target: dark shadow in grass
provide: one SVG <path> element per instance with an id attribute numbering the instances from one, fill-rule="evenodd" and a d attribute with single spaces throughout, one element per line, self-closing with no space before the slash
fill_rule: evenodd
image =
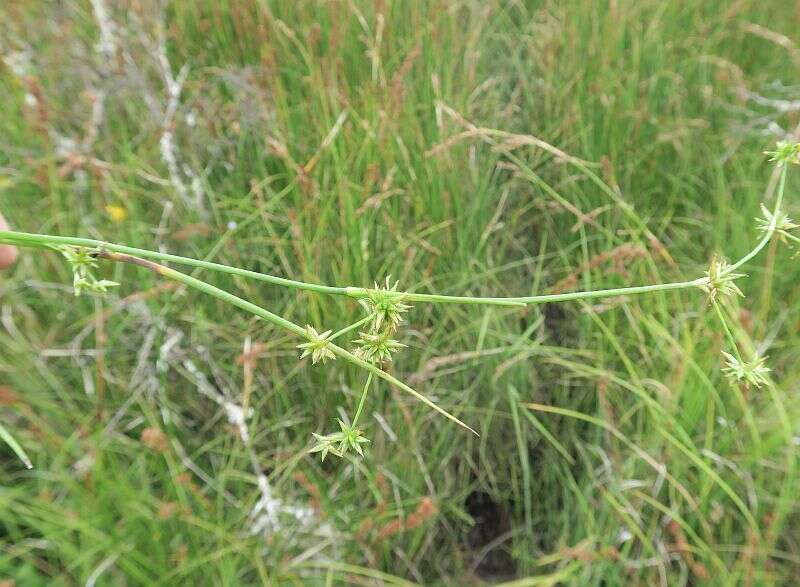
<path id="1" fill-rule="evenodd" d="M 468 495 L 465 504 L 467 512 L 475 521 L 467 536 L 467 543 L 473 554 L 472 570 L 483 579 L 492 580 L 506 580 L 514 578 L 516 574 L 516 565 L 509 551 L 510 544 L 511 528 L 508 510 L 505 505 L 497 502 L 487 493 L 479 491 L 474 491 Z"/>
<path id="2" fill-rule="evenodd" d="M 569 341 L 574 335 L 574 320 L 569 317 L 563 305 L 557 304 L 549 303 L 543 305 L 542 311 L 544 316 L 544 321 L 545 329 L 549 337 L 558 345 L 563 345 Z"/>

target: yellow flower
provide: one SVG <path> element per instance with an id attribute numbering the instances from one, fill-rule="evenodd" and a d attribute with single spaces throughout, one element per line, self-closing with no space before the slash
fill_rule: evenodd
<path id="1" fill-rule="evenodd" d="M 105 210 L 114 222 L 119 223 L 123 222 L 127 217 L 128 214 L 126 209 L 123 206 L 110 204 L 105 206 Z"/>

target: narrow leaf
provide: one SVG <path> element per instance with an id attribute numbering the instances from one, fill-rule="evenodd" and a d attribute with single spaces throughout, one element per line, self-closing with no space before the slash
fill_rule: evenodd
<path id="1" fill-rule="evenodd" d="M 9 446 L 28 469 L 32 469 L 33 467 L 32 463 L 23 449 L 1 423 L 0 425 L 0 438 Z"/>

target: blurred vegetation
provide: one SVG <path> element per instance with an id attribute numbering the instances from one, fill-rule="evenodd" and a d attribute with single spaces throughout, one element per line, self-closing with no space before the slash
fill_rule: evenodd
<path id="1" fill-rule="evenodd" d="M 748 267 L 737 332 L 769 355 L 777 386 L 759 391 L 734 388 L 719 374 L 725 341 L 702 294 L 693 291 L 524 309 L 416 305 L 393 371 L 482 433 L 478 439 L 383 383 L 372 393 L 363 422 L 372 441 L 365 459 L 321 462 L 308 452 L 314 432 L 328 432 L 342 404 L 352 413 L 363 379 L 349 366 L 297 362 L 296 339 L 201 294 L 166 285 L 131 266 L 105 270 L 122 287 L 109 298 L 72 297 L 69 270 L 57 254 L 24 252 L 14 269 L 0 277 L 0 416 L 36 464 L 27 472 L 5 447 L 0 475 L 0 576 L 24 585 L 91 584 L 297 584 L 388 583 L 463 584 L 520 579 L 520 585 L 789 585 L 800 573 L 797 461 L 800 339 L 799 266 L 786 247 L 772 247 Z M 414 291 L 493 296 L 651 283 L 699 276 L 715 251 L 736 258 L 751 248 L 772 168 L 762 153 L 798 126 L 799 11 L 786 2 L 384 0 L 43 2 L 12 0 L 0 6 L 0 210 L 18 230 L 99 238 L 321 283 L 367 286 L 390 275 Z M 338 329 L 358 319 L 358 304 L 212 274 L 203 277 L 302 324 Z M 250 456 L 208 388 L 233 401 L 252 388 L 251 434 L 259 466 L 279 503 L 313 508 L 312 522 L 286 517 L 278 531 L 253 533 L 252 511 L 260 493 Z M 564 160 L 537 146 L 536 138 L 587 162 L 634 211 L 631 215 Z M 797 218 L 796 177 L 790 176 L 788 212 Z M 518 133 L 503 139 L 485 128 Z"/>

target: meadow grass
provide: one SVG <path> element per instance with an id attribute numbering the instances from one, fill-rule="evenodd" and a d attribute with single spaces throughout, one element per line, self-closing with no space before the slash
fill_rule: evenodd
<path id="1" fill-rule="evenodd" d="M 732 386 L 720 371 L 728 342 L 706 297 L 694 290 L 520 308 L 414 304 L 392 372 L 481 433 L 476 438 L 391 386 L 375 385 L 359 420 L 371 439 L 365 459 L 321 461 L 309 453 L 312 434 L 330 431 L 339 406 L 356 411 L 364 378 L 355 368 L 297 362 L 296 338 L 200 293 L 167 284 L 135 267 L 105 266 L 102 275 L 123 285 L 107 298 L 72 297 L 69 269 L 58 254 L 25 254 L 0 283 L 0 416 L 34 462 L 28 472 L 8 449 L 2 463 L 0 576 L 20 584 L 340 584 L 349 582 L 451 584 L 508 580 L 520 585 L 789 584 L 800 572 L 796 463 L 798 429 L 798 262 L 774 239 L 745 269 L 744 298 L 730 305 L 731 334 L 747 349 L 767 353 L 775 385 L 759 389 Z M 715 252 L 737 260 L 756 244 L 759 203 L 773 204 L 775 178 L 763 152 L 799 122 L 787 97 L 796 86 L 798 14 L 779 2 L 321 2 L 226 2 L 125 2 L 126 11 L 101 2 L 11 2 L 1 7 L 0 209 L 19 231 L 85 236 L 318 283 L 367 287 L 391 274 L 409 291 L 486 297 L 523 296 L 684 280 L 701 275 Z M 353 300 L 291 290 L 194 268 L 191 274 L 299 323 L 337 330 L 362 316 Z M 281 525 L 254 533 L 254 508 L 265 496 L 255 469 L 267 479 Z M 246 395 L 252 410 L 249 451 L 225 408 Z M 796 178 L 788 175 L 787 208 L 797 218 Z"/>

